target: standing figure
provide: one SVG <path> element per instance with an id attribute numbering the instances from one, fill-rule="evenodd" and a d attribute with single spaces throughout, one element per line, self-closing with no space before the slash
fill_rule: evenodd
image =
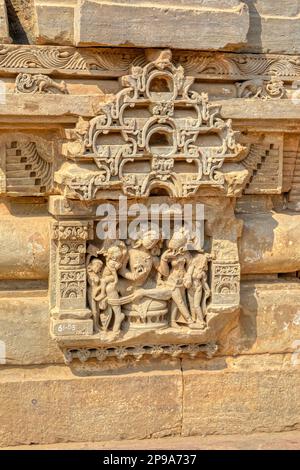
<path id="1" fill-rule="evenodd" d="M 192 259 L 185 281 L 188 288 L 188 295 L 189 303 L 193 319 L 199 326 L 200 329 L 205 328 L 205 323 L 204 319 L 206 310 L 206 304 L 210 294 L 210 289 L 207 280 L 208 262 L 212 257 L 203 251 L 203 250 Z"/>
<path id="2" fill-rule="evenodd" d="M 87 290 L 88 302 L 92 312 L 94 326 L 94 330 L 97 332 L 100 328 L 100 314 L 97 302 L 96 302 L 95 298 L 100 285 L 100 279 L 101 271 L 103 266 L 103 262 L 98 258 L 94 258 L 88 262 L 87 269 L 87 274 L 88 288 Z"/>
<path id="3" fill-rule="evenodd" d="M 189 326 L 193 321 L 187 306 L 185 295 L 186 286 L 184 281 L 191 258 L 191 256 L 186 247 L 188 239 L 185 233 L 181 229 L 180 231 L 175 232 L 169 242 L 168 249 L 163 253 L 158 270 L 162 277 L 167 278 L 165 284 L 168 289 L 170 289 L 172 302 L 171 307 L 171 318 L 170 327 L 177 327 L 178 315 L 178 311 Z"/>
<path id="4" fill-rule="evenodd" d="M 101 281 L 97 291 L 95 299 L 97 300 L 100 310 L 106 310 L 108 307 L 108 315 L 104 326 L 107 331 L 111 320 L 112 314 L 114 314 L 113 331 L 120 331 L 122 321 L 124 320 L 125 316 L 121 311 L 121 308 L 119 304 L 118 306 L 119 294 L 117 286 L 118 284 L 118 271 L 122 266 L 123 262 L 124 252 L 122 248 L 118 246 L 112 246 L 103 254 L 106 258 L 106 264 L 103 271 Z"/>

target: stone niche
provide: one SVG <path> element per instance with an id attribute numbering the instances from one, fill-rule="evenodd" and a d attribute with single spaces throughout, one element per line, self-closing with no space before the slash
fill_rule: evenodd
<path id="1" fill-rule="evenodd" d="M 63 161 L 54 173 L 54 186 L 62 195 L 49 197 L 49 211 L 53 217 L 50 273 L 51 293 L 51 333 L 63 350 L 67 363 L 76 357 L 82 361 L 95 357 L 101 361 L 111 356 L 116 358 L 171 355 L 176 357 L 187 354 L 192 357 L 203 353 L 210 356 L 216 352 L 218 336 L 238 317 L 240 306 L 240 266 L 237 243 L 242 231 L 242 221 L 235 217 L 233 198 L 253 189 L 255 168 L 269 155 L 270 149 L 277 148 L 279 172 L 280 162 L 280 138 L 269 143 L 263 138 L 263 146 L 245 138 L 241 144 L 230 120 L 223 120 L 220 115 L 220 106 L 209 101 L 207 93 L 193 90 L 194 77 L 186 76 L 182 65 L 173 65 L 171 51 L 154 52 L 144 66 L 132 65 L 131 74 L 121 77 L 122 88 L 91 120 L 79 119 L 76 128 L 65 131 L 66 138 L 62 145 Z M 183 213 L 185 205 L 203 208 L 203 220 L 192 211 L 190 221 L 194 229 L 194 240 L 183 227 L 176 226 L 169 240 L 165 240 L 159 230 L 144 230 L 137 239 L 112 235 L 102 242 L 97 235 L 97 225 L 103 221 L 97 208 L 110 200 L 121 226 L 124 215 L 116 198 L 123 195 L 127 203 L 143 204 L 148 211 L 155 205 L 175 204 Z M 262 182 L 267 190 L 272 181 L 265 178 Z M 280 189 L 274 178 L 275 192 Z"/>

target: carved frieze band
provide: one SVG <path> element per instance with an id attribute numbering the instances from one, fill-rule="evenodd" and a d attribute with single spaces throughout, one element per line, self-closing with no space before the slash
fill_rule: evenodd
<path id="1" fill-rule="evenodd" d="M 44 71 L 44 73 L 50 73 L 54 71 L 60 74 L 75 74 L 117 77 L 129 73 L 131 66 L 144 66 L 148 61 L 144 52 L 137 49 L 90 48 L 78 49 L 70 47 L 2 45 L 0 51 L 0 73 L 10 73 L 14 71 L 35 73 L 34 70 Z M 187 73 L 196 77 L 217 77 L 227 79 L 252 79 L 256 77 L 268 77 L 277 76 L 291 80 L 300 75 L 300 56 L 290 55 L 248 54 L 193 52 L 189 51 L 174 51 L 173 60 L 175 65 L 181 64 Z"/>

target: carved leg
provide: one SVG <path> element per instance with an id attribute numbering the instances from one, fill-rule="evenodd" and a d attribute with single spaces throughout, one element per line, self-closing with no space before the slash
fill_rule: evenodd
<path id="1" fill-rule="evenodd" d="M 196 307 L 195 300 L 195 289 L 194 287 L 190 287 L 187 291 L 188 298 L 191 314 L 192 317 L 195 322 L 197 319 L 197 315 L 195 305 Z"/>
<path id="2" fill-rule="evenodd" d="M 203 311 L 201 307 L 201 302 L 203 291 L 202 286 L 200 286 L 195 289 L 195 294 L 194 299 L 196 315 L 196 320 L 200 323 L 200 327 L 203 328 L 205 327 L 205 324 L 203 315 Z"/>
<path id="3" fill-rule="evenodd" d="M 201 308 L 202 306 L 202 315 L 205 315 L 206 311 L 206 304 L 207 300 L 210 296 L 210 290 L 209 286 L 207 282 L 207 278 L 205 275 L 202 280 L 202 286 L 203 292 L 202 303 Z"/>
<path id="4" fill-rule="evenodd" d="M 173 327 L 178 327 L 176 320 L 177 318 L 178 309 L 176 304 L 173 299 L 171 303 L 171 313 L 170 326 Z"/>
<path id="5" fill-rule="evenodd" d="M 192 318 L 184 301 L 183 297 L 184 293 L 184 289 L 176 288 L 175 288 L 172 294 L 172 298 L 176 305 L 179 311 L 182 315 L 187 323 L 188 324 L 194 323 L 193 322 Z M 173 319 L 171 315 L 171 317 L 172 322 L 177 320 Z"/>
<path id="6" fill-rule="evenodd" d="M 112 309 L 109 305 L 107 308 L 108 310 L 106 318 L 104 322 L 103 323 L 103 327 L 104 331 L 108 331 L 109 326 L 111 321 L 113 312 L 112 313 Z"/>
<path id="7" fill-rule="evenodd" d="M 112 309 L 114 313 L 114 320 L 113 331 L 116 332 L 120 331 L 122 322 L 124 320 L 125 316 L 121 311 L 121 308 L 118 306 L 113 306 Z"/>

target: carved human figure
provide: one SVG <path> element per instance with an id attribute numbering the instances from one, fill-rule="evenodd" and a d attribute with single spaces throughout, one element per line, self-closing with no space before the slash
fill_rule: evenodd
<path id="1" fill-rule="evenodd" d="M 128 249 L 128 254 L 123 263 L 123 265 L 119 272 L 121 276 L 131 282 L 129 288 L 127 288 L 127 292 L 132 291 L 134 287 L 144 286 L 150 274 L 153 267 L 157 269 L 159 265 L 159 259 L 155 252 L 155 248 L 159 242 L 159 238 L 157 232 L 153 230 L 149 230 L 142 235 L 140 239 L 136 241 L 132 248 Z"/>
<path id="2" fill-rule="evenodd" d="M 98 304 L 95 299 L 98 290 L 100 285 L 101 271 L 103 267 L 103 263 L 100 259 L 94 258 L 88 262 L 87 269 L 87 274 L 88 288 L 87 290 L 88 302 L 92 312 L 93 320 L 94 324 L 94 328 L 96 332 L 100 329 L 100 314 Z"/>
<path id="3" fill-rule="evenodd" d="M 102 274 L 102 278 L 96 294 L 95 299 L 98 303 L 100 310 L 106 310 L 108 307 L 108 315 L 104 326 L 107 331 L 109 326 L 112 314 L 114 314 L 113 331 L 119 331 L 123 320 L 126 316 L 121 312 L 121 308 L 118 302 L 113 302 L 119 300 L 118 283 L 118 270 L 122 267 L 124 253 L 121 247 L 117 246 L 112 246 L 103 254 L 106 258 L 106 263 Z"/>
<path id="4" fill-rule="evenodd" d="M 162 255 L 159 267 L 159 272 L 163 278 L 166 278 L 165 286 L 170 289 L 172 302 L 171 307 L 171 316 L 170 327 L 177 327 L 178 312 L 182 315 L 187 324 L 190 325 L 193 321 L 187 306 L 185 293 L 186 285 L 185 286 L 187 272 L 189 264 L 191 261 L 191 256 L 186 247 L 187 243 L 187 235 L 181 230 L 175 232 L 169 242 L 168 248 Z"/>
<path id="5" fill-rule="evenodd" d="M 205 322 L 204 320 L 207 300 L 210 295 L 210 289 L 207 280 L 208 261 L 212 258 L 211 256 L 202 250 L 202 251 L 192 258 L 187 274 L 185 277 L 185 284 L 188 289 L 187 290 L 190 308 L 193 320 L 198 324 L 199 328 L 205 328 Z"/>

